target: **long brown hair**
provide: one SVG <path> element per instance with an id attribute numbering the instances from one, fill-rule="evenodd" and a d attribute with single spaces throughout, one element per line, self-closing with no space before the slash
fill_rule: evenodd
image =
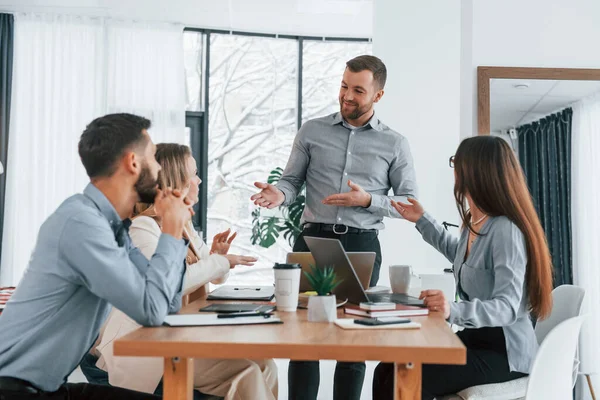
<path id="1" fill-rule="evenodd" d="M 161 169 L 158 173 L 158 185 L 161 190 L 168 187 L 175 189 L 182 189 L 187 185 L 189 178 L 187 175 L 187 167 L 186 163 L 188 158 L 192 155 L 189 147 L 187 146 L 174 143 L 160 143 L 156 145 L 156 151 L 155 155 L 156 161 L 160 164 Z M 135 207 L 133 217 L 149 209 L 153 205 L 147 203 L 137 203 Z"/>
<path id="2" fill-rule="evenodd" d="M 471 216 L 466 204 L 466 195 L 470 196 L 475 205 L 484 213 L 490 216 L 505 216 L 519 228 L 525 237 L 528 258 L 525 277 L 531 311 L 538 318 L 543 319 L 550 314 L 552 303 L 551 293 L 553 286 L 552 263 L 545 235 L 536 211 L 521 167 L 509 145 L 502 138 L 491 136 L 477 136 L 463 140 L 458 148 L 454 158 L 456 177 L 454 193 L 458 209 L 464 226 L 476 234 L 471 223 Z"/>

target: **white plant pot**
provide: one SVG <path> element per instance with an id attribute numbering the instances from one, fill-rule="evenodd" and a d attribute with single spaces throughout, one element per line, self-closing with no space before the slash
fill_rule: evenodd
<path id="1" fill-rule="evenodd" d="M 308 303 L 308 321 L 313 322 L 331 322 L 335 321 L 337 317 L 336 300 L 335 295 L 331 295 L 327 296 L 310 296 Z"/>

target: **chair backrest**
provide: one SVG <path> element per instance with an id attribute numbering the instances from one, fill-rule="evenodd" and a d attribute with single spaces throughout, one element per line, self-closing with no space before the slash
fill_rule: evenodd
<path id="1" fill-rule="evenodd" d="M 584 316 L 577 316 L 560 323 L 546 335 L 539 349 L 529 377 L 525 400 L 572 399 L 572 382 L 571 375 L 573 363 L 575 358 L 579 335 Z"/>
<path id="2" fill-rule="evenodd" d="M 552 291 L 552 297 L 553 303 L 550 316 L 544 320 L 538 321 L 535 328 L 535 332 L 538 343 L 542 343 L 547 334 L 556 326 L 567 319 L 574 317 L 579 316 L 581 312 L 582 304 L 585 294 L 585 290 L 579 286 L 569 285 L 560 285 Z"/>

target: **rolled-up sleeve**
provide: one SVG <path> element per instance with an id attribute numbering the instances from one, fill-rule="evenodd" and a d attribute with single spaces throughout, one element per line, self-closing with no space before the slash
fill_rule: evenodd
<path id="1" fill-rule="evenodd" d="M 75 217 L 68 221 L 60 239 L 59 248 L 65 258 L 82 284 L 99 297 L 104 299 L 142 325 L 151 326 L 160 325 L 173 306 L 180 303 L 176 297 L 180 294 L 184 270 L 184 261 L 187 250 L 186 243 L 169 235 L 161 234 L 154 253 L 145 268 L 136 268 L 127 249 L 118 245 L 110 227 L 101 225 L 95 219 L 85 217 L 79 218 Z M 137 257 L 135 262 L 140 262 L 141 257 Z"/>

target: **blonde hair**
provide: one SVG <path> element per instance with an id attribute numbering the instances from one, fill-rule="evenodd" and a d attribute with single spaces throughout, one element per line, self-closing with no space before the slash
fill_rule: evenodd
<path id="1" fill-rule="evenodd" d="M 161 190 L 169 187 L 172 189 L 182 189 L 188 185 L 189 179 L 187 168 L 187 159 L 192 156 L 190 148 L 184 145 L 173 143 L 161 143 L 156 146 L 155 157 L 161 168 L 158 174 L 158 185 Z M 133 216 L 134 217 L 142 213 L 152 207 L 153 203 L 142 203 L 140 202 L 135 205 Z"/>

